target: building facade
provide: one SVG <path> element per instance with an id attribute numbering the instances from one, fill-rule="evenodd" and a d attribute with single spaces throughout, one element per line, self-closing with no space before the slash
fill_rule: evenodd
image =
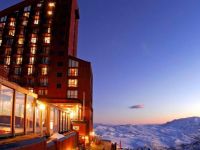
<path id="1" fill-rule="evenodd" d="M 68 111 L 71 116 L 72 124 L 72 128 L 80 132 L 82 136 L 86 136 L 93 131 L 93 118 L 92 95 L 92 71 L 90 62 L 85 61 L 77 58 L 78 20 L 79 22 L 79 8 L 76 0 L 26 0 L 0 12 L 0 63 L 7 71 L 7 78 L 11 81 L 16 83 L 25 88 L 38 94 L 38 98 L 44 102 L 53 103 L 62 108 Z"/>

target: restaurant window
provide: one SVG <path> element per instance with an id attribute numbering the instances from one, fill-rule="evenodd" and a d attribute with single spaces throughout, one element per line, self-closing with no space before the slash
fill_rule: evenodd
<path id="1" fill-rule="evenodd" d="M 54 124 L 54 119 L 55 115 L 54 117 L 55 113 L 55 111 L 54 113 L 55 109 L 51 107 L 50 110 L 50 134 L 53 134 Z"/>
<path id="2" fill-rule="evenodd" d="M 78 67 L 79 66 L 79 62 L 71 59 L 69 59 L 69 67 Z"/>
<path id="3" fill-rule="evenodd" d="M 60 132 L 64 131 L 63 130 L 63 113 L 64 112 L 60 111 Z"/>
<path id="4" fill-rule="evenodd" d="M 9 33 L 7 33 L 11 36 L 14 36 L 15 34 L 15 30 L 9 30 Z"/>
<path id="5" fill-rule="evenodd" d="M 34 98 L 30 96 L 27 96 L 26 112 L 26 131 L 29 132 L 33 132 L 33 122 L 34 108 Z"/>
<path id="6" fill-rule="evenodd" d="M 78 98 L 78 91 L 76 90 L 68 90 L 67 93 L 67 98 Z"/>
<path id="7" fill-rule="evenodd" d="M 69 79 L 68 82 L 68 87 L 78 87 L 78 80 L 76 79 Z"/>
<path id="8" fill-rule="evenodd" d="M 25 95 L 21 93 L 17 92 L 16 91 L 15 100 L 15 133 L 23 133 L 24 131 L 24 111 L 25 99 Z"/>
<path id="9" fill-rule="evenodd" d="M 42 67 L 41 70 L 41 74 L 43 75 L 47 75 L 47 71 L 48 71 L 47 67 Z"/>
<path id="10" fill-rule="evenodd" d="M 0 84 L 0 129 L 1 133 L 0 131 L 0 136 L 2 135 L 11 133 L 11 119 L 12 111 L 13 95 L 13 90 L 7 87 Z"/>
<path id="11" fill-rule="evenodd" d="M 59 113 L 58 109 L 53 109 L 55 110 L 54 119 L 54 132 L 58 132 L 59 128 Z"/>
<path id="12" fill-rule="evenodd" d="M 20 65 L 21 63 L 22 65 L 22 57 L 17 57 L 16 60 L 16 64 Z"/>
<path id="13" fill-rule="evenodd" d="M 76 68 L 72 68 L 68 69 L 68 76 L 78 76 L 78 69 Z"/>
<path id="14" fill-rule="evenodd" d="M 41 95 L 47 95 L 48 93 L 49 92 L 45 89 L 40 89 L 39 91 L 38 89 L 38 94 Z"/>

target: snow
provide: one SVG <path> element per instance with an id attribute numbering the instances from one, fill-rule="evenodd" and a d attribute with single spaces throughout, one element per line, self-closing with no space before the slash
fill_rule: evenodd
<path id="1" fill-rule="evenodd" d="M 194 144 L 195 142 L 195 146 L 200 145 L 199 143 L 200 139 L 197 137 L 200 137 L 200 118 L 198 117 L 191 117 L 189 118 L 185 118 L 171 121 L 164 124 L 158 125 L 129 125 L 131 124 L 125 125 L 111 125 L 99 124 L 95 124 L 95 130 L 96 134 L 100 136 L 103 139 L 112 140 L 110 141 L 115 142 L 119 144 L 121 139 L 121 141 L 123 148 L 133 148 L 144 147 L 144 146 L 157 150 L 155 149 L 176 148 L 180 148 L 185 149 L 181 146 L 186 146 L 188 150 L 191 144 L 194 150 Z M 197 148 L 200 149 L 200 147 Z"/>

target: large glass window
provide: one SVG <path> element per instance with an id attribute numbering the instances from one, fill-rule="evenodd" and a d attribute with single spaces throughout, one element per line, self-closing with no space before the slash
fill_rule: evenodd
<path id="1" fill-rule="evenodd" d="M 26 131 L 29 132 L 33 132 L 33 121 L 34 107 L 34 98 L 30 96 L 27 96 L 26 112 Z"/>
<path id="2" fill-rule="evenodd" d="M 24 109 L 25 99 L 25 95 L 21 93 L 17 92 L 16 92 L 15 107 L 15 133 L 23 133 L 24 131 Z"/>
<path id="3" fill-rule="evenodd" d="M 13 90 L 7 87 L 0 84 L 0 136 L 4 134 L 12 133 L 11 132 L 11 119 L 12 111 L 13 95 Z"/>

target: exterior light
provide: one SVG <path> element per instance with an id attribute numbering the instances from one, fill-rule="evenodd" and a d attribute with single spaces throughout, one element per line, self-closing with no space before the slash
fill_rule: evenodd
<path id="1" fill-rule="evenodd" d="M 45 110 L 45 105 L 43 104 L 39 104 L 39 109 L 41 110 Z"/>

